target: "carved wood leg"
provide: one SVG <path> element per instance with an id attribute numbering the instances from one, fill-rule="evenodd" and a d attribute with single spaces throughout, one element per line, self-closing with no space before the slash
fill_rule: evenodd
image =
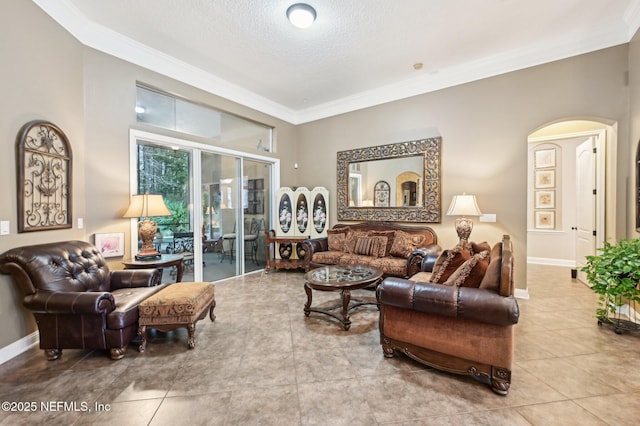
<path id="1" fill-rule="evenodd" d="M 195 330 L 195 323 L 191 323 L 187 325 L 188 335 L 188 345 L 189 349 L 193 349 L 195 346 L 195 336 L 194 338 Z"/>
<path id="2" fill-rule="evenodd" d="M 214 322 L 216 318 L 215 314 L 214 313 L 214 309 L 216 305 L 215 299 L 211 305 L 209 311 L 209 316 L 211 321 Z"/>
<path id="3" fill-rule="evenodd" d="M 111 359 L 116 360 L 122 359 L 126 353 L 127 347 L 123 347 L 121 348 L 112 348 L 110 349 L 110 353 Z"/>
<path id="4" fill-rule="evenodd" d="M 138 334 L 141 338 L 141 342 L 139 346 L 139 352 L 145 352 L 147 340 L 146 325 L 139 325 L 138 332 Z"/>
<path id="5" fill-rule="evenodd" d="M 349 305 L 351 297 L 351 293 L 348 289 L 344 289 L 341 291 L 342 305 L 342 309 L 341 314 L 343 319 L 342 322 L 345 330 L 349 330 L 351 323 L 349 315 Z"/>
<path id="6" fill-rule="evenodd" d="M 390 358 L 394 357 L 394 351 L 393 347 L 388 340 L 383 336 L 385 335 L 381 335 L 381 342 L 383 353 L 385 358 Z"/>
<path id="7" fill-rule="evenodd" d="M 503 368 L 495 367 L 491 367 L 491 373 L 490 386 L 492 390 L 496 393 L 500 395 L 507 395 L 510 387 L 511 381 L 511 371 Z"/>
<path id="8" fill-rule="evenodd" d="M 311 307 L 312 299 L 312 290 L 308 283 L 305 283 L 304 287 L 306 295 L 307 295 L 307 301 L 305 304 L 304 309 L 304 313 L 307 318 L 310 314 L 309 308 Z"/>
<path id="9" fill-rule="evenodd" d="M 47 360 L 51 361 L 59 359 L 62 355 L 62 350 L 60 349 L 44 349 L 44 354 Z"/>

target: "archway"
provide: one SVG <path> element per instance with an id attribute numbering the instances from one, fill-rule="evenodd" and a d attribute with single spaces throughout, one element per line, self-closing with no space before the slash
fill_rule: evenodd
<path id="1" fill-rule="evenodd" d="M 528 136 L 527 234 L 527 263 L 543 264 L 570 267 L 573 278 L 583 263 L 585 254 L 595 254 L 595 247 L 600 247 L 608 236 L 615 235 L 615 216 L 605 214 L 615 206 L 615 156 L 617 141 L 617 129 L 615 123 L 605 120 L 581 119 L 568 119 L 545 124 Z M 592 172 L 593 179 L 584 177 L 586 171 Z M 587 153 L 587 160 L 578 160 L 582 158 L 579 153 Z M 581 210 L 576 207 L 582 205 Z"/>

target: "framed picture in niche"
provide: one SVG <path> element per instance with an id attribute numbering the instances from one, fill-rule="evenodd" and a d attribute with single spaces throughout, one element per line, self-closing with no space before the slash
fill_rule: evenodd
<path id="1" fill-rule="evenodd" d="M 535 229 L 555 229 L 555 211 L 535 211 Z"/>
<path id="2" fill-rule="evenodd" d="M 535 168 L 548 168 L 556 166 L 556 151 L 553 147 L 549 149 L 542 149 L 535 151 Z"/>
<path id="3" fill-rule="evenodd" d="M 535 192 L 535 208 L 540 209 L 550 209 L 555 208 L 555 191 L 549 190 L 540 190 Z"/>
<path id="4" fill-rule="evenodd" d="M 555 170 L 535 170 L 535 188 L 539 189 L 546 188 L 555 188 Z"/>

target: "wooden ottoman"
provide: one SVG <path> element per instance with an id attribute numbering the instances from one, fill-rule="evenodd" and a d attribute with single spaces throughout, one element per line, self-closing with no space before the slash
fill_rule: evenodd
<path id="1" fill-rule="evenodd" d="M 188 331 L 188 345 L 191 350 L 195 347 L 195 323 L 206 316 L 208 310 L 211 321 L 215 320 L 214 310 L 215 306 L 215 284 L 207 282 L 179 282 L 169 286 L 141 302 L 139 306 L 139 324 L 138 333 L 142 339 L 139 349 L 140 352 L 144 352 L 146 347 L 147 335 L 146 331 L 147 327 L 159 330 L 164 332 L 181 327 L 186 327 Z"/>

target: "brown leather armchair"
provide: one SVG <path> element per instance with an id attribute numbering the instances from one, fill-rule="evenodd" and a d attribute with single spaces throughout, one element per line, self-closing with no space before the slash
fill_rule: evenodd
<path id="1" fill-rule="evenodd" d="M 380 306 L 380 339 L 385 357 L 394 357 L 394 350 L 403 353 L 417 361 L 435 368 L 454 373 L 469 375 L 490 385 L 491 389 L 498 394 L 506 395 L 510 387 L 514 345 L 514 325 L 518 322 L 519 314 L 518 304 L 514 296 L 512 245 L 509 236 L 505 235 L 502 241 L 494 246 L 491 258 L 483 280 L 487 287 L 475 288 L 444 285 L 431 282 L 420 282 L 419 274 L 413 279 L 387 278 L 378 286 L 377 295 Z"/>
<path id="2" fill-rule="evenodd" d="M 162 271 L 157 269 L 122 270 L 110 271 L 103 256 L 94 245 L 81 241 L 65 241 L 14 248 L 0 255 L 0 272 L 11 275 L 24 295 L 23 305 L 32 312 L 38 325 L 40 346 L 49 360 L 59 359 L 63 349 L 110 349 L 111 359 L 120 359 L 124 356 L 128 343 L 137 335 L 138 321 L 138 304 L 167 285 L 161 283 Z"/>

